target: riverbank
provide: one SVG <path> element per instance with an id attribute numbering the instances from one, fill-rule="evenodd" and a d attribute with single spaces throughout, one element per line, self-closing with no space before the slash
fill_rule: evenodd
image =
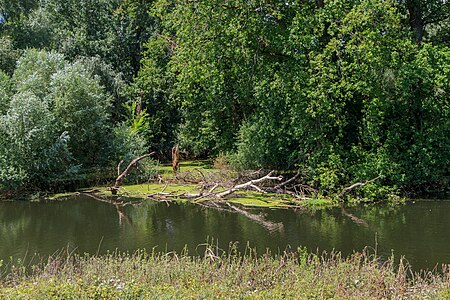
<path id="1" fill-rule="evenodd" d="M 145 169 L 147 181 L 143 182 L 142 178 L 132 173 L 116 191 L 119 199 L 152 200 L 166 202 L 192 203 L 209 206 L 215 208 L 217 203 L 237 205 L 246 208 L 299 209 L 319 209 L 330 208 L 344 204 L 349 205 L 382 203 L 393 205 L 405 203 L 407 194 L 387 192 L 386 187 L 376 185 L 378 177 L 365 182 L 355 183 L 334 192 L 324 191 L 317 187 L 310 186 L 300 173 L 293 171 L 277 171 L 272 173 L 268 170 L 248 171 L 236 171 L 209 161 L 185 161 L 180 163 L 180 171 L 173 175 L 172 166 L 160 164 L 156 162 L 152 163 L 150 169 Z M 64 183 L 73 187 L 66 190 L 62 185 L 59 193 L 51 193 L 42 191 L 28 192 L 19 192 L 12 194 L 0 195 L 0 199 L 7 200 L 28 200 L 32 201 L 51 200 L 58 200 L 81 193 L 86 193 L 101 197 L 106 197 L 114 202 L 111 191 L 114 181 L 113 175 L 102 179 L 97 175 L 96 183 L 84 184 L 84 188 L 73 188 L 80 184 Z M 373 195 L 380 193 L 385 196 L 366 197 L 359 191 L 368 187 Z M 242 184 L 248 184 L 243 188 L 237 189 L 225 196 L 217 195 Z M 251 184 L 251 180 L 260 180 L 270 175 L 270 180 L 265 180 L 260 184 Z M 420 198 L 426 198 L 437 195 L 431 193 Z M 440 198 L 446 199 L 447 194 L 443 193 Z"/>
<path id="2" fill-rule="evenodd" d="M 218 166 L 208 161 L 185 161 L 180 164 L 180 170 L 174 174 L 170 165 L 157 165 L 152 171 L 153 175 L 146 183 L 135 183 L 128 181 L 117 189 L 117 197 L 121 199 L 127 198 L 141 201 L 147 199 L 164 202 L 193 203 L 205 206 L 217 207 L 216 203 L 237 205 L 246 208 L 299 209 L 320 209 L 333 207 L 339 205 L 339 199 L 332 196 L 324 196 L 318 191 L 304 184 L 295 181 L 299 175 L 292 171 L 286 171 L 270 172 L 270 170 L 246 171 L 236 171 L 222 166 Z M 105 185 L 93 186 L 73 192 L 59 193 L 44 197 L 52 200 L 59 199 L 79 193 L 84 193 L 114 201 L 116 197 L 112 197 L 111 185 Z"/>
<path id="3" fill-rule="evenodd" d="M 259 256 L 250 250 L 245 254 L 238 254 L 231 249 L 227 255 L 213 247 L 207 246 L 203 255 L 194 257 L 185 254 L 169 253 L 148 253 L 141 251 L 131 254 L 113 254 L 101 256 L 58 256 L 50 258 L 43 264 L 33 267 L 32 272 L 26 274 L 24 266 L 15 266 L 8 276 L 3 275 L 0 281 L 0 299 L 46 299 L 50 298 L 67 299 L 234 299 L 379 299 L 422 299 L 426 298 L 441 299 L 450 298 L 450 274 L 447 267 L 441 273 L 431 272 L 412 273 L 405 263 L 394 264 L 392 259 L 381 261 L 377 256 L 364 253 L 356 253 L 344 259 L 338 253 L 325 255 L 308 254 L 302 249 L 293 253 L 286 253 L 275 257 L 269 254 Z"/>

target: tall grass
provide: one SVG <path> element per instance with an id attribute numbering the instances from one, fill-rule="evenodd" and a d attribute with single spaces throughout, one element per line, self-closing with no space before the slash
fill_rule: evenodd
<path id="1" fill-rule="evenodd" d="M 190 256 L 186 253 L 161 253 L 138 251 L 132 254 L 124 253 L 112 253 L 100 256 L 78 255 L 57 255 L 29 270 L 22 266 L 14 266 L 0 281 L 0 299 L 7 299 L 256 299 L 441 299 L 450 298 L 450 270 L 444 266 L 440 272 L 423 271 L 418 273 L 413 273 L 407 264 L 402 261 L 394 263 L 393 258 L 383 261 L 367 252 L 356 253 L 344 259 L 339 253 L 323 254 L 308 254 L 304 249 L 275 256 L 269 254 L 256 255 L 255 251 L 250 250 L 245 253 L 237 253 L 233 248 L 225 254 L 212 246 L 207 246 L 203 256 Z"/>

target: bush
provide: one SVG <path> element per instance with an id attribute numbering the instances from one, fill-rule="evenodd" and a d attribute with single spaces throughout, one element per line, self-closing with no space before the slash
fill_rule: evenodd
<path id="1" fill-rule="evenodd" d="M 55 117 L 50 110 L 48 103 L 40 99 L 31 92 L 22 92 L 15 95 L 10 102 L 7 113 L 0 118 L 0 135 L 3 137 L 0 149 L 0 153 L 2 153 L 2 162 L 6 164 L 1 166 L 3 176 L 0 181 L 4 187 L 21 184 L 29 184 L 31 183 L 40 185 L 58 176 L 64 175 L 69 168 L 70 162 L 72 157 L 67 145 L 69 138 L 67 132 L 62 132 L 58 130 Z"/>
<path id="2" fill-rule="evenodd" d="M 5 73 L 0 73 L 0 87 L 6 87 L 0 91 L 0 151 L 0 184 L 2 189 L 10 189 L 14 187 L 47 187 L 54 181 L 60 181 L 77 174 L 82 174 L 99 166 L 105 168 L 115 165 L 119 161 L 118 157 L 128 159 L 145 151 L 145 145 L 139 135 L 120 127 L 114 131 L 110 118 L 111 96 L 104 90 L 99 77 L 94 75 L 93 62 L 87 68 L 82 61 L 68 63 L 61 54 L 31 49 L 26 51 L 19 60 L 11 81 Z"/>

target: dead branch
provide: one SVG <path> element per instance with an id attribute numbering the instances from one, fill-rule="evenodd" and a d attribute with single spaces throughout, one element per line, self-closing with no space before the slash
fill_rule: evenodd
<path id="1" fill-rule="evenodd" d="M 381 175 L 377 177 L 372 179 L 365 182 L 359 182 L 352 185 L 343 189 L 337 197 L 338 199 L 342 199 L 343 196 L 347 193 L 356 188 L 364 186 L 373 182 L 383 177 L 382 175 Z"/>
<path id="2" fill-rule="evenodd" d="M 168 186 L 168 183 L 165 183 L 165 185 L 163 189 L 162 189 L 160 193 L 164 193 L 164 192 Z"/>
<path id="3" fill-rule="evenodd" d="M 120 168 L 122 164 L 124 161 L 125 160 L 121 160 L 118 165 L 117 168 L 117 176 L 120 176 Z"/>
<path id="4" fill-rule="evenodd" d="M 206 179 L 204 174 L 199 170 L 201 169 L 196 168 L 195 169 L 201 176 L 203 180 L 203 182 L 207 183 L 206 182 Z"/>
<path id="5" fill-rule="evenodd" d="M 299 188 L 301 194 L 305 194 L 307 193 L 311 194 L 315 194 L 319 193 L 318 190 L 317 190 L 310 186 L 302 184 L 298 184 L 293 187 L 297 193 Z"/>
<path id="6" fill-rule="evenodd" d="M 261 173 L 263 169 L 259 169 L 259 170 L 247 172 L 239 172 L 237 177 L 233 180 L 231 181 L 236 184 L 242 180 L 243 180 L 247 179 L 252 178 L 258 175 L 258 177 Z"/>
<path id="7" fill-rule="evenodd" d="M 188 200 L 189 199 L 194 199 L 196 198 L 206 196 L 201 193 L 182 193 L 176 194 L 170 193 L 161 192 L 153 194 L 149 194 L 148 193 L 147 198 L 149 198 L 157 200 L 162 196 L 164 199 L 169 198 L 179 198 Z"/>
<path id="8" fill-rule="evenodd" d="M 93 189 L 89 190 L 84 190 L 80 192 L 83 194 L 92 194 L 97 193 L 100 191 L 97 189 Z"/>
<path id="9" fill-rule="evenodd" d="M 272 177 L 273 171 L 270 172 L 270 173 L 265 176 L 258 179 L 248 181 L 248 182 L 241 184 L 235 186 L 229 189 L 219 193 L 215 193 L 215 197 L 220 198 L 222 198 L 231 194 L 238 190 L 243 189 L 262 182 L 264 181 L 271 180 L 275 180 L 282 181 L 282 176 Z"/>
<path id="10" fill-rule="evenodd" d="M 163 197 L 164 199 L 169 198 L 178 198 L 188 200 L 194 199 L 195 204 L 200 201 L 197 201 L 206 198 L 221 199 L 239 190 L 248 188 L 252 188 L 262 193 L 266 193 L 266 191 L 255 184 L 257 184 L 269 180 L 282 180 L 281 176 L 276 177 L 272 176 L 273 171 L 268 174 L 258 179 L 252 180 L 242 184 L 236 185 L 233 187 L 221 192 L 213 192 L 220 186 L 217 182 L 209 191 L 204 191 L 203 187 L 199 193 L 181 193 L 177 194 L 173 193 L 164 193 L 167 186 L 166 185 L 161 192 L 147 195 L 148 198 L 157 199 Z"/>
<path id="11" fill-rule="evenodd" d="M 179 146 L 178 144 L 173 147 L 172 148 L 171 153 L 172 151 L 172 161 L 173 173 L 176 175 L 178 172 L 180 168 L 179 167 L 180 156 L 179 153 Z"/>
<path id="12" fill-rule="evenodd" d="M 283 182 L 278 185 L 274 187 L 274 190 L 278 190 L 297 179 L 300 175 L 300 172 L 297 172 L 295 176 L 294 176 L 288 180 L 284 182 Z"/>
<path id="13" fill-rule="evenodd" d="M 211 193 L 213 193 L 214 190 L 219 187 L 219 184 L 216 183 L 208 192 Z"/>
<path id="14" fill-rule="evenodd" d="M 123 180 L 127 175 L 130 170 L 141 160 L 154 154 L 156 152 L 153 152 L 146 154 L 132 160 L 123 172 L 116 178 L 114 187 L 111 188 L 111 190 L 112 194 L 116 194 Z M 123 162 L 123 160 L 119 163 L 118 168 L 118 173 L 120 173 L 120 166 Z"/>
<path id="15" fill-rule="evenodd" d="M 299 194 L 299 193 L 287 190 L 286 189 L 283 193 L 283 194 L 290 195 L 297 199 L 298 200 L 310 200 L 313 199 L 308 197 L 302 196 L 302 194 Z"/>
<path id="16" fill-rule="evenodd" d="M 268 193 L 257 186 L 252 184 L 251 186 L 250 184 L 250 187 L 258 191 L 259 192 L 264 193 Z"/>

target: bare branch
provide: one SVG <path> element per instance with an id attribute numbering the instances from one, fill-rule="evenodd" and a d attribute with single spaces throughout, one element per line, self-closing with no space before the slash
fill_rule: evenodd
<path id="1" fill-rule="evenodd" d="M 120 168 L 122 164 L 124 161 L 125 160 L 121 160 L 118 165 L 117 168 L 117 176 L 120 176 Z"/>
<path id="2" fill-rule="evenodd" d="M 377 177 L 372 179 L 365 182 L 359 182 L 352 185 L 343 189 L 339 195 L 338 194 L 337 198 L 341 199 L 344 195 L 354 189 L 359 187 L 364 186 L 373 182 L 383 177 L 382 175 L 381 175 Z"/>
<path id="3" fill-rule="evenodd" d="M 264 181 L 271 180 L 276 180 L 281 181 L 282 177 L 280 176 L 276 177 L 272 177 L 273 171 L 270 172 L 270 173 L 265 176 L 258 179 L 252 180 L 247 182 L 233 187 L 220 193 L 215 194 L 216 197 L 221 198 L 222 198 L 233 193 L 238 190 L 243 189 Z"/>
<path id="4" fill-rule="evenodd" d="M 196 171 L 200 174 L 203 179 L 203 182 L 206 182 L 206 179 L 204 175 L 200 170 L 201 169 L 195 168 Z"/>
<path id="5" fill-rule="evenodd" d="M 281 188 L 295 180 L 300 176 L 300 172 L 297 172 L 295 176 L 294 176 L 288 180 L 274 187 L 274 190 L 277 190 Z"/>
<path id="6" fill-rule="evenodd" d="M 133 167 L 141 160 L 154 154 L 156 152 L 151 152 L 151 153 L 141 156 L 132 160 L 123 172 L 116 178 L 114 187 L 111 188 L 111 192 L 114 194 L 116 194 L 123 180 L 131 169 Z M 121 163 L 119 163 L 118 168 L 119 171 Z"/>
<path id="7" fill-rule="evenodd" d="M 168 183 L 166 182 L 164 187 L 161 191 L 160 193 L 164 193 L 164 192 L 168 186 Z"/>
<path id="8" fill-rule="evenodd" d="M 268 193 L 257 186 L 255 185 L 251 185 L 249 186 L 253 188 L 259 192 L 264 193 Z"/>
<path id="9" fill-rule="evenodd" d="M 215 184 L 208 192 L 209 193 L 213 193 L 213 191 L 219 187 L 219 184 Z"/>

